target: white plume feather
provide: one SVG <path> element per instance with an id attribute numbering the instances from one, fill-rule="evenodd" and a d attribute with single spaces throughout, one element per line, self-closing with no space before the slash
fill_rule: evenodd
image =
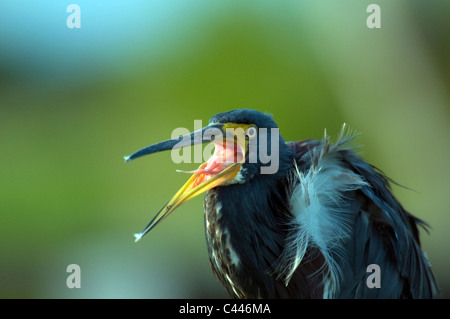
<path id="1" fill-rule="evenodd" d="M 279 278 L 283 278 L 287 286 L 295 271 L 302 261 L 309 246 L 319 249 L 325 260 L 325 267 L 319 271 L 326 271 L 325 279 L 324 298 L 332 297 L 338 290 L 341 271 L 331 254 L 343 254 L 344 241 L 349 238 L 352 226 L 352 214 L 348 210 L 347 200 L 345 196 L 346 192 L 358 189 L 367 184 L 360 177 L 342 164 L 338 150 L 347 149 L 341 145 L 352 138 L 347 138 L 341 133 L 338 142 L 330 146 L 327 136 L 322 143 L 311 151 L 311 167 L 305 172 L 300 172 L 296 164 L 295 167 L 291 205 L 293 217 L 291 221 L 291 233 L 287 240 L 285 249 L 275 270 Z"/>

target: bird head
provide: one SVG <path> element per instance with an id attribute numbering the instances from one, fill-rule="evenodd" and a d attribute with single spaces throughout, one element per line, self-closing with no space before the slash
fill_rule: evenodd
<path id="1" fill-rule="evenodd" d="M 124 158 L 127 162 L 142 156 L 158 152 L 192 146 L 196 144 L 210 143 L 214 144 L 214 152 L 211 157 L 196 170 L 185 173 L 193 173 L 190 178 L 175 195 L 158 213 L 141 233 L 135 234 L 136 242 L 141 238 L 178 207 L 189 200 L 215 187 L 246 183 L 251 180 L 263 176 L 270 179 L 285 175 L 287 146 L 278 131 L 278 127 L 271 116 L 254 110 L 246 109 L 240 109 L 217 114 L 210 119 L 209 124 L 201 129 L 189 134 L 148 146 Z"/>

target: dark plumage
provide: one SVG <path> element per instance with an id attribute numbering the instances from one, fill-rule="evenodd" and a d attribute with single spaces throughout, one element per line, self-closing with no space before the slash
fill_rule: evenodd
<path id="1" fill-rule="evenodd" d="M 207 189 L 204 202 L 206 238 L 209 256 L 213 271 L 232 297 L 239 298 L 437 298 L 441 296 L 426 257 L 420 247 L 418 227 L 425 223 L 407 212 L 391 193 L 389 181 L 383 174 L 358 156 L 349 145 L 351 138 L 343 133 L 335 144 L 330 144 L 328 137 L 321 141 L 310 140 L 286 143 L 280 135 L 275 139 L 270 133 L 266 136 L 268 144 L 279 143 L 279 168 L 275 174 L 261 174 L 260 169 L 264 166 L 259 157 L 257 163 L 250 163 L 247 151 L 245 162 L 229 169 L 239 168 L 237 175 L 230 176 L 225 183 Z M 216 127 L 224 127 L 230 123 L 242 125 L 253 125 L 257 128 L 277 129 L 277 125 L 270 116 L 253 110 L 237 110 L 214 115 L 209 122 Z M 370 288 L 367 283 L 367 267 L 372 264 L 378 265 L 381 271 L 381 288 Z M 206 173 L 195 173 L 194 182 L 207 184 Z M 139 238 L 154 226 L 172 210 L 172 203 L 167 212 L 149 225 Z M 226 168 L 210 176 L 211 180 L 227 172 Z M 177 206 L 179 199 L 173 198 Z"/>

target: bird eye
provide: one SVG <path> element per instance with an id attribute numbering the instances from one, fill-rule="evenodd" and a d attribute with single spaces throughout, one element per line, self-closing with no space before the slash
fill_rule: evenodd
<path id="1" fill-rule="evenodd" d="M 250 140 L 252 140 L 256 137 L 257 133 L 256 128 L 252 126 L 253 127 L 249 127 L 246 131 L 245 134 L 247 135 Z"/>

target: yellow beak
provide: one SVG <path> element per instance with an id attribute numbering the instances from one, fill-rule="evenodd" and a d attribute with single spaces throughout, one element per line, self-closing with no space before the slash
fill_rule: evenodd
<path id="1" fill-rule="evenodd" d="M 135 234 L 135 241 L 139 240 L 144 236 L 178 207 L 189 200 L 213 188 L 226 183 L 234 179 L 238 174 L 242 164 L 245 160 L 245 155 L 247 148 L 247 144 L 243 132 L 250 126 L 241 124 L 228 123 L 226 124 L 216 124 L 210 125 L 198 131 L 173 140 L 166 141 L 152 145 L 138 151 L 130 156 L 125 157 L 126 161 L 145 155 L 171 149 L 189 146 L 200 143 L 213 142 L 215 147 L 214 155 L 206 162 L 200 165 L 198 169 L 192 172 L 192 176 L 167 204 L 158 212 L 142 232 Z M 236 128 L 241 128 L 242 136 L 236 136 Z M 233 134 L 229 134 L 228 128 L 233 128 Z M 217 136 L 223 137 L 217 140 Z"/>

